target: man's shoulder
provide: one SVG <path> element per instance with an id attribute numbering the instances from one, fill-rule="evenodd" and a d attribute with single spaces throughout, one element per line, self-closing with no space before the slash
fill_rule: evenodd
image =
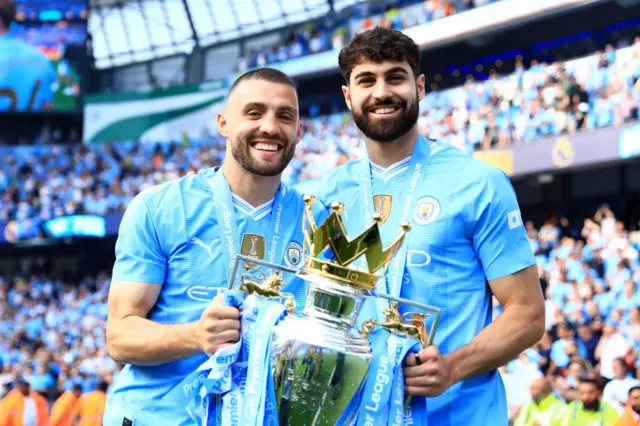
<path id="1" fill-rule="evenodd" d="M 206 169 L 199 173 L 187 175 L 180 178 L 171 180 L 148 187 L 141 191 L 135 198 L 145 203 L 150 211 L 157 212 L 165 209 L 174 210 L 176 206 L 182 204 L 183 198 L 187 193 L 191 196 L 195 193 L 206 193 L 208 185 L 206 179 L 209 177 Z"/>
<path id="2" fill-rule="evenodd" d="M 367 162 L 366 158 L 365 159 L 353 160 L 335 168 L 330 172 L 318 181 L 316 188 L 317 188 L 317 195 L 321 200 L 325 200 L 334 196 L 337 196 L 344 191 L 349 189 L 358 187 L 359 174 L 358 169 L 363 162 Z"/>

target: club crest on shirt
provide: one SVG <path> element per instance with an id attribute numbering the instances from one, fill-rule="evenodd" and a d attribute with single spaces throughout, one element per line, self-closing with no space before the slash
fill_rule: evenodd
<path id="1" fill-rule="evenodd" d="M 299 243 L 295 241 L 291 241 L 287 246 L 285 251 L 284 258 L 284 264 L 290 268 L 299 269 L 303 264 L 303 251 L 302 247 Z"/>
<path id="2" fill-rule="evenodd" d="M 416 206 L 414 217 L 414 222 L 419 225 L 427 225 L 432 223 L 436 221 L 440 214 L 440 205 L 437 199 L 433 197 L 429 196 L 425 196 L 418 199 Z"/>
<path id="3" fill-rule="evenodd" d="M 384 224 L 389 218 L 391 213 L 392 205 L 392 196 L 387 194 L 378 194 L 373 196 L 374 211 L 382 216 L 382 220 L 380 224 Z"/>
<path id="4" fill-rule="evenodd" d="M 265 256 L 265 248 L 266 246 L 265 239 L 263 236 L 255 234 L 244 234 L 241 245 L 241 254 L 245 256 L 260 260 L 264 260 Z M 252 267 L 256 264 L 248 266 Z"/>

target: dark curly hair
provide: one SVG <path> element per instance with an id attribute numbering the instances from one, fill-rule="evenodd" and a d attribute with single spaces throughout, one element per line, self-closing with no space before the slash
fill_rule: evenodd
<path id="1" fill-rule="evenodd" d="M 416 78 L 419 74 L 420 62 L 420 50 L 416 43 L 408 36 L 399 31 L 377 27 L 359 34 L 353 38 L 351 42 L 340 51 L 338 62 L 342 74 L 347 84 L 349 84 L 350 75 L 354 67 L 365 61 L 370 61 L 378 63 L 386 61 L 402 62 L 407 61 L 412 70 Z"/>

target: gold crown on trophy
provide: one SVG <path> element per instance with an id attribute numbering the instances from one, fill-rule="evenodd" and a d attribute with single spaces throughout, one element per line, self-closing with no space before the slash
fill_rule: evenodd
<path id="1" fill-rule="evenodd" d="M 307 272 L 316 272 L 331 278 L 356 287 L 373 290 L 378 279 L 383 276 L 391 261 L 404 240 L 406 233 L 411 230 L 411 225 L 405 221 L 400 222 L 401 233 L 394 242 L 384 249 L 379 228 L 383 217 L 378 213 L 373 213 L 373 224 L 355 238 L 350 241 L 341 215 L 344 211 L 344 206 L 338 202 L 332 202 L 331 207 L 331 213 L 320 226 L 316 225 L 311 206 L 315 203 L 315 197 L 310 195 L 304 195 L 304 201 L 306 205 L 303 225 L 306 265 Z M 351 264 L 363 255 L 366 257 L 366 269 L 359 268 Z M 329 246 L 336 260 L 322 259 L 318 258 Z M 375 273 L 381 269 L 380 275 Z"/>

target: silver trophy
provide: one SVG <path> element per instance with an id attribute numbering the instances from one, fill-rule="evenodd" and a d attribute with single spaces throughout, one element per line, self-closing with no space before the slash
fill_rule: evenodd
<path id="1" fill-rule="evenodd" d="M 401 235 L 388 247 L 383 249 L 379 228 L 382 219 L 379 213 L 373 214 L 374 224 L 353 240 L 349 239 L 340 215 L 344 207 L 338 203 L 332 204 L 332 213 L 320 226 L 316 226 L 311 207 L 315 197 L 305 196 L 306 209 L 302 225 L 304 233 L 304 268 L 293 269 L 241 255 L 237 256 L 229 287 L 238 281 L 238 288 L 249 294 L 282 300 L 289 312 L 275 327 L 272 334 L 271 363 L 280 425 L 300 426 L 350 424 L 357 411 L 346 411 L 360 387 L 364 385 L 372 358 L 372 351 L 368 336 L 376 327 L 383 327 L 393 333 L 418 340 L 424 348 L 432 343 L 440 314 L 440 309 L 383 294 L 377 295 L 389 301 L 382 321 L 358 318 L 365 298 L 373 298 L 371 292 L 389 264 L 411 227 L 406 223 L 401 224 Z M 285 284 L 284 276 L 289 273 L 294 274 L 308 283 L 305 305 L 302 309 L 296 309 L 293 297 L 281 291 Z M 400 315 L 399 304 L 407 304 L 418 308 L 423 312 L 410 312 Z M 364 255 L 367 261 L 367 268 L 356 268 L 354 261 Z M 320 259 L 327 248 L 332 250 L 335 260 Z M 430 315 L 435 316 L 428 332 L 425 320 Z"/>

